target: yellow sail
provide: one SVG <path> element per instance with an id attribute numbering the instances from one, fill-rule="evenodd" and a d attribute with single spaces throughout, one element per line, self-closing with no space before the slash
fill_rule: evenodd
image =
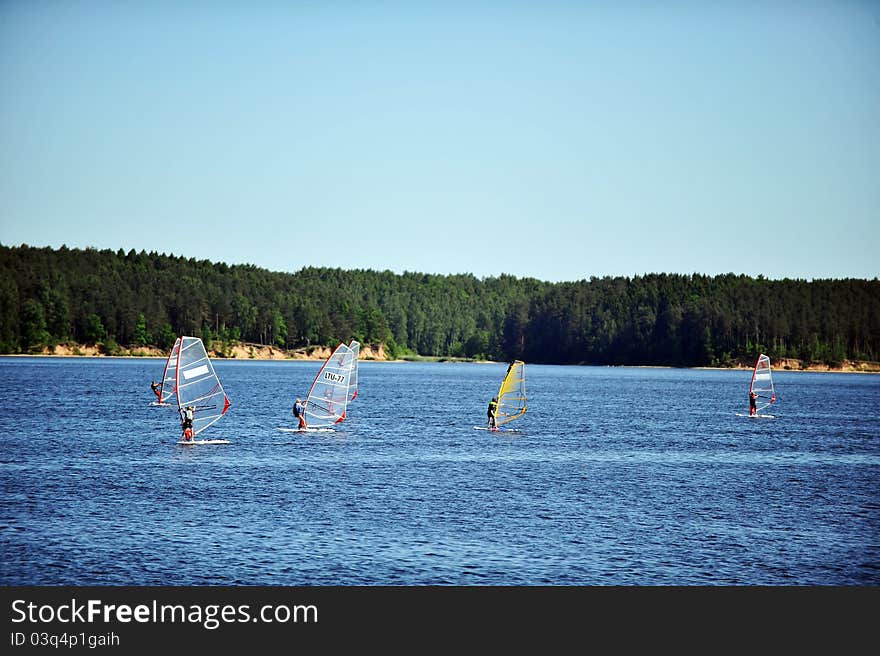
<path id="1" fill-rule="evenodd" d="M 526 410 L 526 396 L 524 362 L 516 359 L 509 367 L 498 393 L 498 404 L 496 413 L 497 425 L 500 426 L 522 416 Z"/>

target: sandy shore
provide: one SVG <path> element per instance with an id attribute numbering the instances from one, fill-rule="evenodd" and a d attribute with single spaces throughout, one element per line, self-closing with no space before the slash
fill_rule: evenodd
<path id="1" fill-rule="evenodd" d="M 245 343 L 223 346 L 216 342 L 207 350 L 210 357 L 217 359 L 293 360 L 309 360 L 324 361 L 332 354 L 332 349 L 328 347 L 318 346 L 287 350 L 265 345 Z M 2 354 L 10 356 L 20 355 L 34 357 L 134 357 L 167 359 L 168 352 L 155 347 L 119 347 L 115 355 L 107 356 L 98 346 L 68 343 L 58 345 L 52 350 L 45 348 L 40 353 L 20 354 Z M 389 361 L 383 345 L 361 345 L 359 360 L 370 360 Z"/>
<path id="2" fill-rule="evenodd" d="M 836 373 L 880 373 L 880 362 L 872 361 L 863 361 L 845 360 L 839 367 L 832 367 L 824 363 L 814 363 L 804 366 L 802 360 L 790 358 L 781 358 L 771 361 L 771 367 L 777 371 L 831 372 Z M 737 369 L 752 370 L 754 365 L 742 365 L 733 367 L 697 367 L 708 369 Z"/>
<path id="3" fill-rule="evenodd" d="M 218 344 L 208 350 L 210 357 L 217 359 L 258 360 L 301 360 L 324 361 L 332 354 L 332 348 L 319 346 L 288 350 L 271 346 L 247 343 L 241 343 L 223 348 Z M 112 357 L 166 359 L 168 353 L 154 347 L 121 347 L 114 356 L 105 355 L 96 345 L 60 344 L 52 351 L 45 347 L 41 353 L 23 354 L 1 354 L 8 357 Z M 828 372 L 837 373 L 880 373 L 880 362 L 846 360 L 838 367 L 831 367 L 823 363 L 812 363 L 805 367 L 799 359 L 785 358 L 772 361 L 771 366 L 778 371 Z M 370 345 L 361 345 L 359 360 L 406 363 L 424 361 L 455 362 L 470 362 L 478 364 L 492 364 L 492 361 L 476 361 L 458 358 L 416 357 L 401 359 L 390 359 L 382 344 Z M 723 367 L 692 367 L 693 369 L 716 370 L 752 370 L 752 365 L 735 365 Z M 612 365 L 636 368 L 675 368 L 671 366 L 646 365 Z"/>

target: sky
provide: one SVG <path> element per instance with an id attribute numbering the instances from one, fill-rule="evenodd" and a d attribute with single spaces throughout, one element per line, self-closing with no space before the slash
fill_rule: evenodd
<path id="1" fill-rule="evenodd" d="M 880 3 L 865 1 L 481 1 L 134 1 L 0 0 L 0 244 L 146 250 L 291 272 L 309 266 L 527 277 L 556 281 L 656 272 L 763 275 L 770 278 L 875 278 L 880 270 Z"/>

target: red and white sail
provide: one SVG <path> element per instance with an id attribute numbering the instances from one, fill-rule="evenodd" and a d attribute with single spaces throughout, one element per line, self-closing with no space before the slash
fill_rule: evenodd
<path id="1" fill-rule="evenodd" d="M 231 404 L 215 372 L 201 339 L 194 337 L 182 336 L 176 344 L 171 357 L 176 357 L 175 386 L 179 410 L 191 405 L 194 409 L 193 434 L 197 435 L 220 419 L 226 412 Z"/>
<path id="2" fill-rule="evenodd" d="M 340 422 L 346 418 L 346 410 L 349 399 L 349 381 L 352 374 L 354 360 L 352 348 L 341 342 L 321 367 L 311 387 L 304 406 L 305 417 L 309 428 L 327 427 Z"/>
<path id="3" fill-rule="evenodd" d="M 167 403 L 176 395 L 177 363 L 177 351 L 179 350 L 180 336 L 176 340 L 166 361 L 163 373 L 163 379 L 160 385 L 160 392 L 159 403 Z"/>
<path id="4" fill-rule="evenodd" d="M 353 401 L 358 396 L 358 363 L 360 346 L 359 342 L 352 340 L 349 345 L 353 355 L 353 368 L 349 383 L 349 402 Z"/>
<path id="5" fill-rule="evenodd" d="M 759 413 L 776 401 L 776 396 L 773 384 L 770 362 L 768 355 L 760 354 L 756 362 L 750 386 L 750 392 L 754 392 L 758 399 L 756 402 L 756 408 Z"/>

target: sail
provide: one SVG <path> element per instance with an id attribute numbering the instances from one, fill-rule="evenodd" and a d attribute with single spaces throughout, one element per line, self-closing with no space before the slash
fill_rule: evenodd
<path id="1" fill-rule="evenodd" d="M 346 410 L 349 397 L 349 382 L 353 367 L 353 350 L 341 342 L 331 355 L 324 363 L 318 373 L 311 387 L 304 407 L 304 411 L 309 428 L 314 428 L 333 425 L 344 420 L 346 416 Z"/>
<path id="2" fill-rule="evenodd" d="M 349 394 L 348 401 L 351 402 L 358 396 L 358 362 L 360 346 L 359 342 L 352 340 L 348 347 L 352 350 L 353 365 L 352 372 L 349 381 Z"/>
<path id="3" fill-rule="evenodd" d="M 166 403 L 176 395 L 176 386 L 177 352 L 179 349 L 180 337 L 177 337 L 166 361 L 163 373 L 163 379 L 160 385 L 160 392 L 159 403 Z"/>
<path id="4" fill-rule="evenodd" d="M 756 404 L 757 412 L 760 412 L 776 400 L 775 390 L 773 384 L 769 357 L 761 353 L 756 362 L 750 387 L 750 392 L 754 392 L 758 398 Z"/>
<path id="5" fill-rule="evenodd" d="M 176 357 L 176 379 L 175 386 L 177 394 L 178 406 L 181 410 L 188 406 L 194 406 L 193 434 L 197 435 L 217 421 L 228 409 L 231 404 L 215 372 L 201 339 L 184 336 L 179 339 L 172 351 L 172 357 Z"/>
<path id="6" fill-rule="evenodd" d="M 516 359 L 509 367 L 502 383 L 497 397 L 498 401 L 496 415 L 498 427 L 522 416 L 526 410 L 526 396 L 524 362 Z"/>

